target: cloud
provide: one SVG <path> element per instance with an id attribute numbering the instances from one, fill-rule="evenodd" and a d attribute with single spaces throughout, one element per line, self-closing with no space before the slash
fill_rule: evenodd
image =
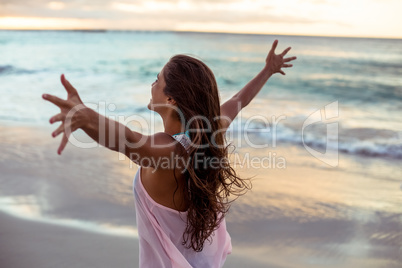
<path id="1" fill-rule="evenodd" d="M 240 22 L 270 22 L 293 23 L 314 23 L 316 20 L 301 16 L 280 16 L 273 13 L 271 7 L 267 5 L 265 1 L 250 1 L 255 4 L 243 1 L 219 0 L 192 0 L 188 1 L 178 0 L 153 0 L 119 1 L 104 0 L 92 1 L 53 1 L 37 0 L 33 1 L 15 0 L 3 0 L 0 4 L 0 16 L 58 18 L 100 19 L 121 20 L 125 20 L 130 19 L 133 15 L 139 18 L 147 19 L 152 18 L 158 20 L 170 20 L 176 23 L 183 21 L 188 22 L 198 22 L 209 21 L 225 23 Z"/>
<path id="2" fill-rule="evenodd" d="M 110 0 L 100 0 L 95 4 L 91 3 L 87 5 L 85 1 L 53 1 L 37 0 L 33 1 L 13 0 L 1 0 L 0 5 L 0 16 L 17 17 L 31 17 L 54 18 L 109 18 L 113 19 L 113 16 L 109 16 L 108 11 Z M 114 17 L 118 19 L 118 16 Z"/>
<path id="3" fill-rule="evenodd" d="M 88 28 L 158 30 L 183 30 L 244 32 L 269 33 L 328 35 L 332 33 L 338 35 L 353 35 L 368 36 L 378 34 L 377 36 L 400 36 L 400 27 L 402 20 L 399 11 L 402 7 L 402 2 L 398 0 L 289 0 L 284 1 L 250 0 L 96 0 L 0 0 L 0 28 L 30 28 L 30 22 L 35 23 L 39 29 L 46 29 L 50 28 L 57 29 Z"/>

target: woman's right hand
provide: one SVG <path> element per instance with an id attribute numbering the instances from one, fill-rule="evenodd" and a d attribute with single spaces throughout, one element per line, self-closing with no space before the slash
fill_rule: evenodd
<path id="1" fill-rule="evenodd" d="M 48 94 L 42 94 L 43 99 L 47 100 L 54 104 L 60 108 L 60 113 L 51 117 L 49 121 L 52 124 L 59 121 L 63 123 L 52 133 L 52 137 L 56 137 L 63 132 L 63 137 L 57 152 L 61 154 L 68 142 L 68 139 L 72 132 L 78 129 L 83 127 L 89 123 L 89 119 L 85 112 L 87 108 L 81 100 L 77 91 L 68 81 L 63 74 L 61 77 L 61 82 L 65 88 L 68 94 L 67 100 L 64 100 L 55 96 Z"/>
<path id="2" fill-rule="evenodd" d="M 277 73 L 281 73 L 282 75 L 286 75 L 285 74 L 282 70 L 282 68 L 288 68 L 293 66 L 292 64 L 288 64 L 286 63 L 296 59 L 296 57 L 294 57 L 284 58 L 284 57 L 291 48 L 291 47 L 286 48 L 281 54 L 275 54 L 275 50 L 277 46 L 279 40 L 275 40 L 273 43 L 272 47 L 266 59 L 266 66 L 267 70 L 270 74 L 271 75 Z"/>

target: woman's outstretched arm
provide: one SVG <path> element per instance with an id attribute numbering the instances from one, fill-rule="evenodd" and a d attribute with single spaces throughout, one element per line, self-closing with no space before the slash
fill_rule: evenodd
<path id="1" fill-rule="evenodd" d="M 242 89 L 230 99 L 224 103 L 221 107 L 221 116 L 222 128 L 227 129 L 231 123 L 240 111 L 242 109 L 248 105 L 254 98 L 273 74 L 278 73 L 285 75 L 281 68 L 288 68 L 294 65 L 286 63 L 296 59 L 296 57 L 292 57 L 284 58 L 284 57 L 291 48 L 290 46 L 280 54 L 276 55 L 275 52 L 278 42 L 276 39 L 273 43 L 272 47 L 268 54 L 264 68 Z"/>
<path id="2" fill-rule="evenodd" d="M 152 166 L 152 161 L 169 155 L 174 151 L 175 145 L 170 136 L 163 133 L 159 133 L 149 136 L 130 130 L 127 126 L 103 116 L 83 104 L 76 89 L 71 85 L 67 79 L 62 74 L 61 81 L 68 94 L 67 101 L 49 94 L 42 95 L 44 99 L 51 102 L 60 108 L 61 112 L 50 118 L 50 123 L 61 122 L 61 124 L 52 134 L 53 137 L 63 134 L 62 140 L 57 152 L 61 154 L 68 142 L 68 139 L 72 132 L 80 128 L 86 132 L 90 137 L 103 146 L 115 151 L 121 152 L 135 162 L 140 161 L 143 157 L 148 157 L 151 162 L 147 162 Z"/>

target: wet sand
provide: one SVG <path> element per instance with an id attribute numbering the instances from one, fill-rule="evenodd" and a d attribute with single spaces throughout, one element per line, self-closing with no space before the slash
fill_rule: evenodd
<path id="1" fill-rule="evenodd" d="M 254 176 L 252 190 L 234 203 L 227 218 L 228 229 L 232 237 L 233 253 L 227 260 L 226 267 L 402 267 L 402 192 L 399 188 L 401 169 L 398 164 L 386 159 L 360 158 L 341 154 L 339 167 L 331 168 L 309 155 L 304 149 L 294 146 L 279 146 L 270 150 L 276 154 L 276 161 L 282 156 L 286 161 L 286 168 L 275 167 L 265 168 L 241 166 L 236 168 L 242 177 Z M 56 154 L 59 140 L 50 138 L 51 128 L 8 126 L 3 124 L 0 128 L 0 184 L 0 264 L 11 267 L 138 267 L 138 241 L 136 237 L 134 202 L 132 195 L 132 180 L 138 168 L 127 160 L 119 160 L 119 155 L 104 148 L 80 149 L 69 144 L 61 157 Z M 260 158 L 268 156 L 267 150 L 244 148 L 238 148 L 239 155 L 243 157 L 248 154 Z"/>
<path id="2" fill-rule="evenodd" d="M 1 267 L 39 267 L 43 268 L 48 267 L 132 267 L 138 266 L 138 241 L 133 238 L 127 238 L 120 236 L 107 235 L 51 224 L 42 223 L 28 220 L 23 220 L 0 212 L 1 237 L 0 250 L 0 259 Z"/>
<path id="3" fill-rule="evenodd" d="M 62 226 L 55 224 L 47 224 L 29 220 L 25 220 L 0 212 L 0 235 L 2 242 L 0 245 L 0 261 L 1 267 L 19 268 L 28 267 L 54 268 L 55 267 L 61 268 L 68 267 L 86 268 L 93 267 L 101 268 L 120 267 L 138 267 L 139 259 L 139 247 L 137 238 L 128 238 L 121 236 L 103 234 Z M 230 255 L 225 263 L 225 267 L 251 267 L 262 268 L 266 266 L 262 263 L 245 258 L 237 254 Z"/>

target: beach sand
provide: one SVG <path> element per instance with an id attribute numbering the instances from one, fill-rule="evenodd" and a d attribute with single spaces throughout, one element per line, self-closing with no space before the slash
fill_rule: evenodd
<path id="1" fill-rule="evenodd" d="M 260 168 L 253 166 L 235 167 L 243 178 L 253 176 L 253 190 L 238 199 L 232 206 L 227 218 L 227 226 L 232 238 L 233 250 L 224 267 L 402 267 L 402 192 L 399 188 L 401 169 L 395 160 L 357 157 L 341 155 L 338 167 L 332 168 L 315 159 L 305 149 L 295 146 L 279 146 L 270 150 L 277 162 L 282 158 L 286 160 L 285 169 L 275 166 Z M 60 138 L 54 140 L 50 136 L 52 127 L 15 126 L 2 124 L 0 128 L 0 238 L 0 266 L 13 268 L 22 267 L 138 267 L 138 242 L 135 223 L 134 199 L 132 195 L 132 180 L 138 168 L 126 159 L 119 159 L 119 154 L 103 148 L 81 149 L 69 144 L 61 157 L 56 152 Z M 267 149 L 252 149 L 240 146 L 238 150 L 241 161 L 248 154 L 261 159 L 268 156 Z M 77 137 L 85 136 L 78 133 Z"/>
<path id="2" fill-rule="evenodd" d="M 39 267 L 43 268 L 48 267 L 121 267 L 136 267 L 138 263 L 138 252 L 139 248 L 136 239 L 96 233 L 68 227 L 28 220 L 23 220 L 4 213 L 0 213 L 0 224 L 1 228 L 0 233 L 1 240 L 0 247 L 0 267 Z"/>

